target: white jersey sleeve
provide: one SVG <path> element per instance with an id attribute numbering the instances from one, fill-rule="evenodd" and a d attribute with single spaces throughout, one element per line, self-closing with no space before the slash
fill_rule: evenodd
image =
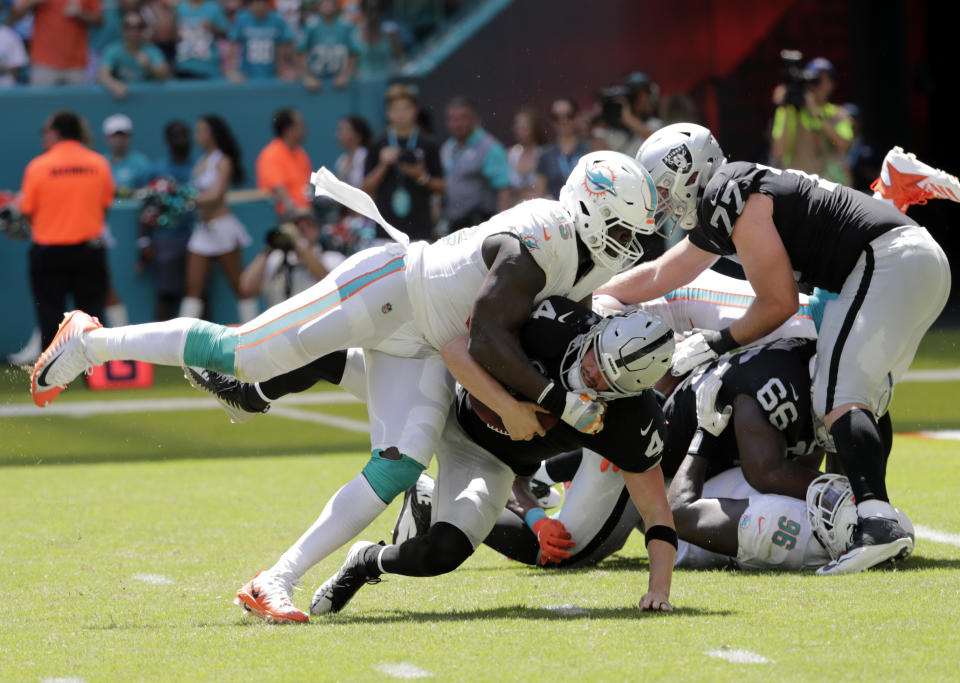
<path id="1" fill-rule="evenodd" d="M 408 251 L 406 269 L 408 289 L 416 322 L 428 344 L 438 349 L 452 339 L 466 332 L 474 300 L 488 270 L 483 260 L 481 247 L 487 237 L 500 233 L 514 234 L 519 238 L 544 273 L 546 279 L 543 289 L 538 293 L 535 304 L 550 296 L 559 295 L 578 300 L 590 294 L 593 289 L 612 277 L 612 272 L 594 268 L 579 282 L 575 282 L 578 263 L 578 246 L 573 221 L 556 200 L 534 199 L 504 211 L 478 226 L 466 228 L 446 236 L 431 244 L 415 243 Z"/>
<path id="2" fill-rule="evenodd" d="M 820 567 L 831 560 L 826 551 L 815 538 L 807 518 L 805 501 L 783 496 L 766 494 L 750 498 L 750 504 L 740 519 L 738 530 L 739 549 L 736 562 L 743 568 L 796 570 Z"/>

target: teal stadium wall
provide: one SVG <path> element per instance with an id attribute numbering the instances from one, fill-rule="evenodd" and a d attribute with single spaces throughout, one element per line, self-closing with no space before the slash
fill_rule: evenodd
<path id="1" fill-rule="evenodd" d="M 130 116 L 134 123 L 133 147 L 154 159 L 165 155 L 161 128 L 174 117 L 192 122 L 200 115 L 213 112 L 223 117 L 235 132 L 242 147 L 248 187 L 253 183 L 253 166 L 260 149 L 272 138 L 271 115 L 276 109 L 290 105 L 303 112 L 309 129 L 305 147 L 315 167 L 332 164 L 339 153 L 334 134 L 337 121 L 344 115 L 356 113 L 366 117 L 376 132 L 384 126 L 383 97 L 387 81 L 386 77 L 356 81 L 340 92 L 330 88 L 313 95 L 298 84 L 271 82 L 236 85 L 225 82 L 170 82 L 163 84 L 133 84 L 125 101 L 113 101 L 100 86 L 68 86 L 56 88 L 19 88 L 0 93 L 0 189 L 18 190 L 26 164 L 41 151 L 40 129 L 47 115 L 57 109 L 73 109 L 88 119 L 95 134 L 97 151 L 105 151 L 100 127 L 104 118 L 119 111 Z M 150 272 L 134 273 L 137 201 L 117 200 L 107 219 L 118 244 L 110 251 L 111 274 L 115 288 L 129 308 L 131 323 L 147 322 L 153 318 L 154 296 Z M 35 322 L 27 272 L 27 251 L 30 244 L 0 237 L 0 275 L 8 317 L 0 332 L 0 359 L 18 350 L 29 337 Z M 262 245 L 264 233 L 276 222 L 270 204 L 262 200 L 236 203 L 233 208 L 254 239 L 244 256 L 247 263 Z M 235 299 L 218 271 L 212 282 L 212 320 L 223 323 L 236 323 Z"/>

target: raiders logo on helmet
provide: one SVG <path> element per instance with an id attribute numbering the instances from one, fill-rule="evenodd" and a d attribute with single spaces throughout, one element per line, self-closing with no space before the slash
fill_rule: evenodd
<path id="1" fill-rule="evenodd" d="M 681 144 L 669 150 L 662 160 L 664 165 L 676 172 L 683 173 L 688 173 L 692 167 L 692 156 L 690 151 L 686 145 Z"/>

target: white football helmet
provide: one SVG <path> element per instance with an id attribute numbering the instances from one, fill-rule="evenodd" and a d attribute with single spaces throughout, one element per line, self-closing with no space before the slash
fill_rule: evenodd
<path id="1" fill-rule="evenodd" d="M 827 551 L 833 561 L 847 550 L 855 527 L 859 520 L 852 489 L 847 478 L 836 474 L 825 474 L 814 480 L 808 487 L 806 498 L 807 516 L 814 534 Z"/>
<path id="2" fill-rule="evenodd" d="M 668 239 L 678 225 L 685 230 L 692 230 L 698 223 L 697 208 L 704 189 L 714 173 L 725 161 L 721 148 L 711 132 L 705 127 L 689 123 L 677 123 L 660 128 L 644 141 L 635 158 L 651 175 L 657 191 L 659 201 L 655 217 L 656 231 Z"/>
<path id="3" fill-rule="evenodd" d="M 650 174 L 629 156 L 613 151 L 598 151 L 584 155 L 570 174 L 560 193 L 559 200 L 567 212 L 573 217 L 577 234 L 590 252 L 593 262 L 617 273 L 634 264 L 644 253 L 636 235 L 649 235 L 655 231 L 654 219 L 657 197 Z M 634 236 L 627 244 L 621 244 L 608 233 L 614 227 L 627 228 Z"/>
<path id="4" fill-rule="evenodd" d="M 636 395 L 653 386 L 669 368 L 675 344 L 673 330 L 657 315 L 637 309 L 605 318 L 584 334 L 578 336 L 569 344 L 561 365 L 562 376 L 570 389 L 579 389 L 581 362 L 587 353 L 591 353 L 602 376 L 611 388 L 597 392 L 600 397 L 610 399 Z"/>

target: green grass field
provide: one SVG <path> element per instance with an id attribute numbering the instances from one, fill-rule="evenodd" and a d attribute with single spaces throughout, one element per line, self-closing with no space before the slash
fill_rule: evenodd
<path id="1" fill-rule="evenodd" d="M 232 426 L 221 411 L 190 408 L 172 412 L 108 412 L 84 417 L 8 415 L 29 403 L 26 372 L 9 368 L 0 379 L 0 497 L 4 613 L 0 628 L 0 680 L 384 680 L 431 675 L 440 680 L 566 679 L 637 680 L 641 678 L 781 680 L 957 679 L 956 658 L 960 648 L 960 508 L 960 442 L 898 435 L 887 481 L 892 497 L 919 527 L 916 553 L 901 567 L 845 577 L 708 571 L 676 571 L 672 596 L 677 611 L 670 615 L 640 614 L 634 606 L 646 588 L 648 563 L 638 534 L 621 552 L 590 571 L 548 572 L 512 563 L 484 547 L 455 573 L 434 579 L 391 577 L 362 591 L 343 614 L 296 627 L 267 625 L 245 616 L 231 603 L 236 588 L 267 566 L 315 519 L 327 497 L 364 465 L 366 436 L 276 414 Z M 897 431 L 960 429 L 960 382 L 900 384 L 893 405 Z M 152 398 L 198 397 L 172 369 L 158 373 L 158 387 L 146 392 L 93 392 L 73 386 L 53 405 Z M 960 333 L 940 334 L 926 339 L 915 368 L 960 367 Z M 342 550 L 310 571 L 294 601 L 305 609 L 315 587 L 340 566 Z M 362 405 L 297 405 L 309 415 L 365 418 Z M 388 539 L 399 504 L 395 503 L 361 538 Z M 735 663 L 706 653 L 752 652 L 754 662 Z"/>

